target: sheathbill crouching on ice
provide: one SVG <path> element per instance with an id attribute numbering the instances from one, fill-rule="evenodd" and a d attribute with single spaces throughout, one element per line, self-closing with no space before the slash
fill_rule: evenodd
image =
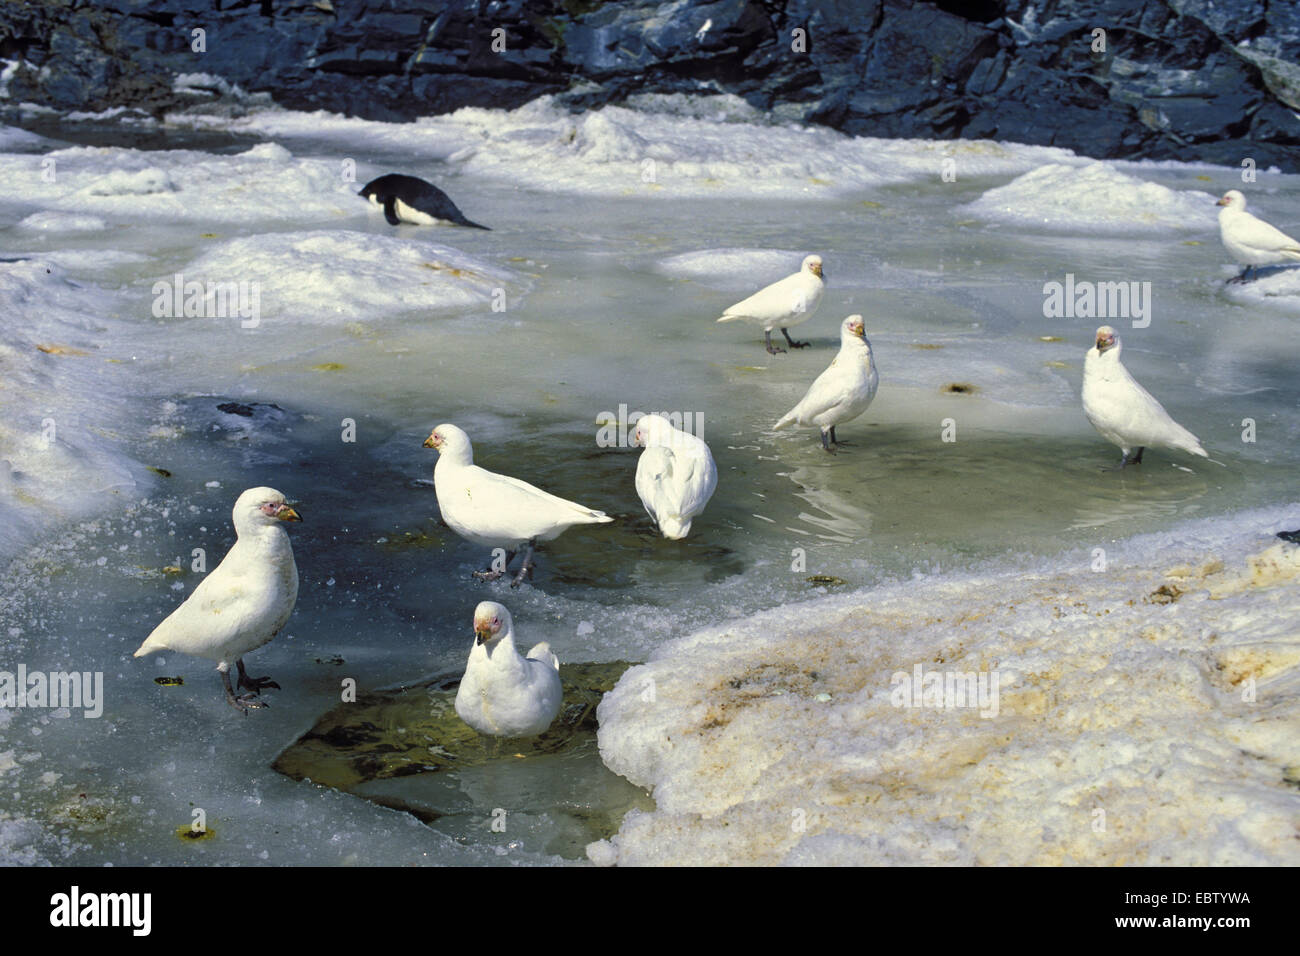
<path id="1" fill-rule="evenodd" d="M 560 711 L 563 697 L 558 661 L 546 642 L 537 643 L 524 658 L 516 650 L 511 614 L 498 602 L 483 601 L 476 608 L 473 621 L 475 639 L 455 702 L 456 713 L 470 726 L 484 735 L 515 738 L 536 736 L 547 730 Z"/>

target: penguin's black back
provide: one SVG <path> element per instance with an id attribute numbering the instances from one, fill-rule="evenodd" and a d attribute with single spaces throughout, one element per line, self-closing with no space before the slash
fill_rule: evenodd
<path id="1" fill-rule="evenodd" d="M 470 227 L 484 229 L 488 228 L 467 219 L 443 191 L 427 181 L 408 175 L 392 173 L 373 179 L 362 188 L 360 195 L 367 197 L 374 195 L 383 207 L 390 222 L 394 222 L 393 205 L 390 201 L 394 199 L 435 218 Z"/>

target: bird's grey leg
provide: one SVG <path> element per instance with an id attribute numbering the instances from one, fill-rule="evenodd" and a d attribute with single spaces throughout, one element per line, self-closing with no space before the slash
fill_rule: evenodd
<path id="1" fill-rule="evenodd" d="M 507 550 L 505 556 L 504 565 L 499 569 L 494 568 L 492 559 L 483 569 L 473 572 L 473 577 L 483 580 L 488 581 L 496 580 L 506 573 L 515 556 L 516 552 L 512 550 Z"/>
<path id="2" fill-rule="evenodd" d="M 822 444 L 825 451 L 832 454 L 836 454 L 836 450 L 830 442 L 829 437 L 831 431 L 823 430 L 821 434 Z"/>
<path id="3" fill-rule="evenodd" d="M 241 658 L 236 660 L 239 676 L 237 683 L 238 687 L 259 694 L 262 689 L 271 688 L 280 690 L 280 685 L 268 677 L 251 678 L 247 673 Z"/>
<path id="4" fill-rule="evenodd" d="M 247 694 L 237 697 L 232 686 L 227 667 L 220 670 L 225 689 L 227 703 L 246 716 L 250 707 L 256 709 L 267 707 L 267 704 L 261 701 L 253 694 Z"/>
<path id="5" fill-rule="evenodd" d="M 771 334 L 770 330 L 765 330 L 765 335 L 766 349 L 768 353 L 773 355 L 786 352 L 786 350 L 778 347 L 774 347 L 771 340 Z"/>
<path id="6" fill-rule="evenodd" d="M 534 564 L 533 560 L 535 541 L 529 541 L 525 548 L 524 557 L 518 572 L 510 584 L 512 588 L 518 587 L 526 577 L 530 577 Z"/>
<path id="7" fill-rule="evenodd" d="M 1253 270 L 1253 266 L 1246 266 L 1238 275 L 1226 281 L 1229 283 L 1244 283 L 1249 279 Z"/>
<path id="8" fill-rule="evenodd" d="M 781 330 L 789 345 L 794 348 L 798 349 L 810 346 L 811 342 L 807 341 L 799 342 L 794 340 L 789 336 L 788 329 L 782 328 Z"/>
<path id="9" fill-rule="evenodd" d="M 1140 464 L 1145 446 L 1136 448 L 1136 452 L 1125 451 L 1118 469 L 1122 469 L 1129 464 Z"/>

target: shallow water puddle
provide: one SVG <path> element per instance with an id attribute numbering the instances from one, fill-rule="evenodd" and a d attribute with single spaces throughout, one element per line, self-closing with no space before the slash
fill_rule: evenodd
<path id="1" fill-rule="evenodd" d="M 402 687 L 361 694 L 355 703 L 343 703 L 321 716 L 311 728 L 277 757 L 272 768 L 292 778 L 335 788 L 389 808 L 407 812 L 436 829 L 463 835 L 467 817 L 481 815 L 486 822 L 484 840 L 498 834 L 502 846 L 530 834 L 546 841 L 539 849 L 571 859 L 581 858 L 587 843 L 612 836 L 629 808 L 653 809 L 653 802 L 645 792 L 605 769 L 596 746 L 596 707 L 631 662 L 562 664 L 564 705 L 552 728 L 536 738 L 511 740 L 483 737 L 463 722 L 453 708 L 460 677 L 445 676 Z"/>

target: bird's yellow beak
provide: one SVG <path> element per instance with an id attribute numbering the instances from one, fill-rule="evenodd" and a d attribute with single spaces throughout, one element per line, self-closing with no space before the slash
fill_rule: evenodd
<path id="1" fill-rule="evenodd" d="M 423 447 L 430 448 L 439 449 L 442 443 L 441 439 L 435 434 L 431 434 L 423 443 Z"/>
<path id="2" fill-rule="evenodd" d="M 482 645 L 491 639 L 492 634 L 490 626 L 486 625 L 476 625 L 475 630 L 478 645 Z"/>
<path id="3" fill-rule="evenodd" d="M 1218 200 L 1215 205 L 1218 206 L 1225 206 L 1229 205 L 1229 200 L 1225 197 Z"/>
<path id="4" fill-rule="evenodd" d="M 295 509 L 285 504 L 276 514 L 277 519 L 283 521 L 302 521 L 302 519 Z"/>

